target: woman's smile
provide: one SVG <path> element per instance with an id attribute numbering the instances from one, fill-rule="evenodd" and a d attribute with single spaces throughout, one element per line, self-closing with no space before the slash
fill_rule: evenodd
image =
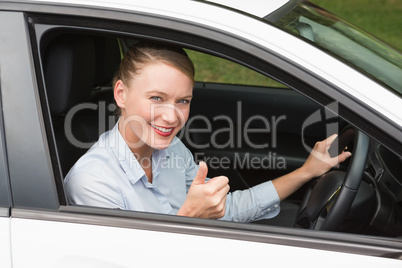
<path id="1" fill-rule="evenodd" d="M 162 127 L 150 124 L 153 129 L 154 129 L 156 133 L 164 137 L 170 136 L 173 133 L 174 127 Z"/>

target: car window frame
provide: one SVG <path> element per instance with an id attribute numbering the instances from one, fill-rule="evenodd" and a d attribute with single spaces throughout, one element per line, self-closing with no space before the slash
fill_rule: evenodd
<path id="1" fill-rule="evenodd" d="M 345 247 L 358 254 L 370 254 L 380 256 L 395 252 L 399 250 L 393 239 L 381 240 L 382 249 L 377 247 L 378 238 L 374 237 L 365 238 L 361 237 L 353 237 L 336 233 L 329 233 L 267 226 L 245 225 L 236 223 L 222 222 L 198 219 L 192 219 L 166 215 L 157 215 L 141 212 L 133 212 L 66 206 L 61 199 L 58 211 L 42 212 L 40 217 L 43 219 L 104 225 L 111 224 L 118 227 L 155 229 L 160 227 L 149 226 L 149 221 L 161 227 L 157 230 L 229 238 L 238 238 L 242 233 L 245 240 L 297 246 L 338 251 L 345 251 Z M 48 15 L 29 13 L 31 42 L 34 49 L 38 49 L 38 42 L 42 34 L 51 28 L 58 27 L 86 30 L 90 32 L 117 33 L 122 35 L 148 37 L 169 40 L 166 29 L 123 21 L 114 21 L 114 26 L 110 28 L 110 21 L 106 20 L 102 21 L 89 19 L 84 17 L 80 20 L 76 17 L 65 15 L 58 19 Z M 298 91 L 323 105 L 334 101 L 331 97 L 317 92 L 315 87 L 307 84 L 296 77 L 278 67 L 256 58 L 251 61 L 248 54 L 232 47 L 228 52 L 227 47 L 212 40 L 208 40 L 209 46 L 200 47 L 196 45 L 197 40 L 207 41 L 198 35 L 195 40 L 191 39 L 189 34 L 182 33 L 182 40 L 173 42 L 186 45 L 191 49 L 195 49 L 205 52 L 215 51 L 216 55 L 223 55 L 228 59 L 246 65 L 254 65 L 261 72 L 273 76 L 279 80 L 286 80 L 288 85 L 293 88 L 297 86 Z M 41 71 L 39 56 L 37 53 L 34 57 L 39 91 L 44 91 L 43 77 Z M 35 211 L 31 210 L 15 209 L 12 214 L 16 217 L 37 218 Z M 350 118 L 358 124 L 364 120 L 345 107 L 344 118 Z M 105 223 L 110 217 L 122 221 L 121 225 L 114 223 Z M 187 228 L 191 225 L 206 228 L 198 233 L 196 228 Z M 293 236 L 302 237 L 307 240 L 299 241 L 292 240 Z M 315 81 L 327 87 L 334 87 L 323 81 Z M 38 30 L 35 26 L 40 24 L 48 26 Z M 49 143 L 53 142 L 52 135 L 48 135 Z M 367 250 L 368 245 L 377 245 L 371 247 L 373 252 Z M 57 160 L 53 167 L 57 170 Z M 48 124 L 49 117 L 43 121 Z M 137 225 L 135 220 L 139 220 L 141 224 Z M 55 162 L 54 155 L 49 157 Z M 312 244 L 305 241 L 314 240 Z M 329 234 L 332 239 L 327 239 Z M 53 154 L 51 148 L 49 154 Z M 176 31 L 170 30 L 179 35 Z"/>
<path id="2" fill-rule="evenodd" d="M 9 174 L 7 160 L 7 155 L 5 141 L 4 121 L 3 116 L 2 101 L 1 94 L 2 96 L 1 71 L 0 67 L 0 217 L 10 217 L 10 209 L 12 206 L 11 191 L 9 178 Z"/>

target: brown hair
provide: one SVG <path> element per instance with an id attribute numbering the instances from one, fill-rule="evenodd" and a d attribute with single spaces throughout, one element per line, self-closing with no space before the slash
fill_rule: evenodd
<path id="1" fill-rule="evenodd" d="M 131 79 L 139 72 L 141 68 L 150 63 L 160 61 L 170 65 L 176 68 L 182 72 L 194 82 L 195 69 L 192 62 L 186 53 L 182 48 L 175 47 L 173 46 L 147 42 L 139 42 L 131 47 L 122 60 L 113 79 L 113 87 L 119 79 L 126 85 L 129 86 Z"/>

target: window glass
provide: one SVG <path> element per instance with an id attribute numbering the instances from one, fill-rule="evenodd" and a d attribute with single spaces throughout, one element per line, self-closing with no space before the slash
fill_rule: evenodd
<path id="1" fill-rule="evenodd" d="M 243 66 L 221 58 L 198 52 L 190 50 L 186 50 L 186 51 L 193 62 L 196 70 L 195 80 L 198 82 L 204 82 L 223 83 L 230 84 L 249 85 L 256 86 L 279 87 L 287 87 L 282 84 L 277 82 L 276 81 Z"/>
<path id="2" fill-rule="evenodd" d="M 326 51 L 328 51 L 341 58 L 342 60 L 353 64 L 355 68 L 359 68 L 376 80 L 385 84 L 396 94 L 402 95 L 402 86 L 400 77 L 402 76 L 402 57 L 400 53 L 378 40 L 358 29 L 334 15 L 307 2 L 302 1 L 284 17 L 277 21 L 278 25 L 291 32 L 301 36 L 307 39 Z"/>

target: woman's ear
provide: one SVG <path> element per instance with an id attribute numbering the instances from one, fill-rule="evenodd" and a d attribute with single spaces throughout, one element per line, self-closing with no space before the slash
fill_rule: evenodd
<path id="1" fill-rule="evenodd" d="M 118 80 L 115 85 L 114 90 L 114 96 L 117 106 L 121 108 L 125 108 L 125 100 L 126 96 L 125 91 L 125 86 L 121 80 Z"/>

